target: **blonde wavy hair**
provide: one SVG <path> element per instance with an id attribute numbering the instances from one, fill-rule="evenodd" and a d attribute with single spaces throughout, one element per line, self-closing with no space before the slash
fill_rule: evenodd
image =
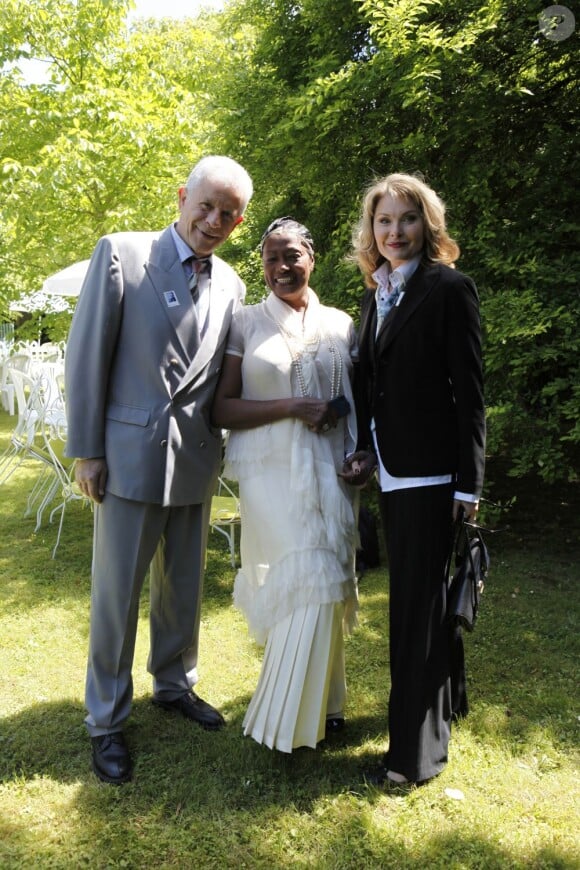
<path id="1" fill-rule="evenodd" d="M 433 189 L 417 176 L 400 173 L 393 173 L 374 181 L 366 190 L 363 197 L 361 216 L 353 232 L 353 249 L 349 259 L 357 263 L 368 287 L 377 287 L 372 275 L 386 259 L 377 248 L 373 230 L 374 215 L 378 201 L 387 194 L 399 199 L 410 199 L 422 215 L 424 222 L 425 243 L 421 258 L 428 263 L 443 263 L 452 267 L 460 253 L 459 245 L 448 235 L 445 218 L 445 205 Z"/>

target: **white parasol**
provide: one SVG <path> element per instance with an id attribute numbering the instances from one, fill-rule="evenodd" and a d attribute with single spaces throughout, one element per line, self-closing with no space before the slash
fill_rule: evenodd
<path id="1" fill-rule="evenodd" d="M 65 296 L 78 296 L 90 261 L 88 259 L 77 262 L 50 276 L 45 280 L 42 286 L 42 291 L 49 294 Z"/>

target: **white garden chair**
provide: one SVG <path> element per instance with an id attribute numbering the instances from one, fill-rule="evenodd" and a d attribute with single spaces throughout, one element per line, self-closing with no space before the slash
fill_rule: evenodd
<path id="1" fill-rule="evenodd" d="M 241 524 L 240 504 L 239 498 L 220 475 L 216 492 L 212 499 L 210 518 L 210 528 L 223 536 L 228 540 L 232 568 L 236 566 L 235 549 L 235 528 Z"/>

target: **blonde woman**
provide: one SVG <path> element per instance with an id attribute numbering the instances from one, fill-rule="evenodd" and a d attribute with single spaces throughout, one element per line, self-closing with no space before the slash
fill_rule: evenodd
<path id="1" fill-rule="evenodd" d="M 390 601 L 390 647 L 389 750 L 381 764 L 367 776 L 377 784 L 422 782 L 438 774 L 446 766 L 452 717 L 467 713 L 461 638 L 447 626 L 445 564 L 455 517 L 462 508 L 467 518 L 475 517 L 483 481 L 485 430 L 478 295 L 472 280 L 453 267 L 460 250 L 446 230 L 444 203 L 419 177 L 394 173 L 371 184 L 364 196 L 360 220 L 354 234 L 354 252 L 366 285 L 362 303 L 359 342 L 360 363 L 355 390 L 359 427 L 358 452 L 346 467 L 346 479 L 363 480 L 377 464 L 382 518 L 389 563 Z"/>

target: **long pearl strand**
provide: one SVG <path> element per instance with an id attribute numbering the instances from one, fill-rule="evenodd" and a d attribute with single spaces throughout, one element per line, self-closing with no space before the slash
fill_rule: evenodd
<path id="1" fill-rule="evenodd" d="M 328 347 L 332 360 L 331 387 L 331 400 L 339 395 L 341 387 L 343 363 L 342 358 L 330 335 L 322 334 L 319 327 L 312 338 L 300 340 L 298 336 L 288 330 L 277 318 L 276 323 L 286 344 L 292 360 L 292 366 L 295 372 L 298 385 L 302 397 L 308 397 L 309 395 L 304 375 L 302 360 L 304 353 L 310 353 L 314 356 L 319 345 L 324 340 Z"/>

